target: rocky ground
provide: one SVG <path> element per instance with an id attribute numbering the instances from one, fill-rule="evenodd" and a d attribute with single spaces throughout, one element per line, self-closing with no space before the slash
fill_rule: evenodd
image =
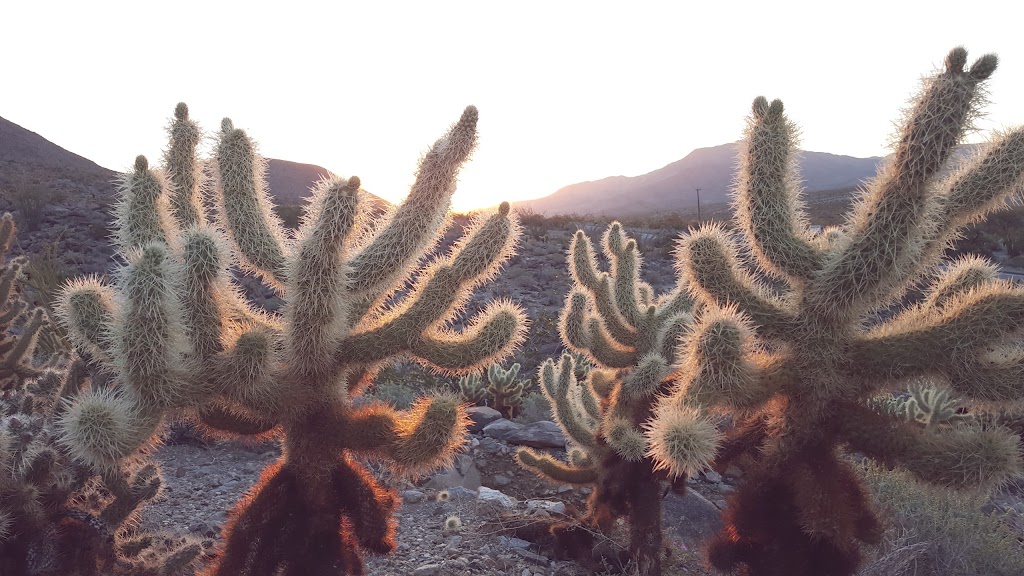
<path id="1" fill-rule="evenodd" d="M 381 479 L 401 494 L 403 502 L 396 514 L 399 522 L 397 552 L 387 556 L 367 556 L 367 572 L 374 575 L 509 574 L 520 576 L 552 575 L 573 576 L 592 573 L 572 562 L 554 558 L 553 552 L 511 535 L 515 528 L 555 518 L 568 518 L 584 509 L 589 489 L 549 485 L 517 466 L 512 457 L 518 444 L 564 453 L 565 439 L 551 421 L 524 425 L 499 418 L 481 427 L 495 416 L 484 409 L 485 417 L 476 416 L 476 430 L 452 468 L 415 481 L 397 481 L 382 473 Z M 162 446 L 155 454 L 166 476 L 163 494 L 143 511 L 142 528 L 192 534 L 218 540 L 226 518 L 225 511 L 257 481 L 261 470 L 281 455 L 277 443 L 247 444 L 235 442 L 209 443 L 186 443 Z M 665 528 L 675 555 L 669 559 L 670 574 L 706 574 L 699 559 L 699 541 L 719 528 L 718 506 L 724 506 L 724 495 L 732 491 L 732 478 L 711 473 L 691 481 L 691 490 L 684 498 L 671 493 L 665 500 Z M 453 530 L 445 526 L 450 517 L 458 518 L 460 526 Z M 621 572 L 622 566 L 606 566 L 609 573 Z M 609 539 L 607 546 L 613 549 L 623 543 Z"/>

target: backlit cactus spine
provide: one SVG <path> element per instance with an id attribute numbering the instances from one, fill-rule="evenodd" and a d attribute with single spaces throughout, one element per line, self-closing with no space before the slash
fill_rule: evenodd
<path id="1" fill-rule="evenodd" d="M 165 414 L 191 410 L 204 425 L 228 434 L 257 435 L 279 430 L 284 436 L 285 454 L 234 509 L 219 562 L 209 573 L 220 575 L 362 573 L 359 548 L 381 553 L 393 550 L 395 494 L 378 484 L 351 456 L 357 454 L 381 458 L 403 473 L 419 473 L 449 462 L 464 440 L 466 419 L 461 401 L 453 394 L 421 399 L 404 413 L 378 403 L 355 408 L 351 403 L 383 363 L 408 355 L 451 375 L 474 371 L 506 356 L 523 339 L 524 314 L 509 302 L 494 302 L 458 331 L 449 328 L 475 287 L 492 277 L 513 251 L 520 229 L 507 204 L 474 222 L 456 246 L 420 270 L 417 263 L 435 244 L 448 223 L 448 209 L 459 170 L 476 143 L 477 110 L 472 107 L 424 156 L 408 199 L 378 222 L 369 222 L 367 197 L 358 178 L 329 178 L 316 185 L 296 237 L 288 237 L 274 215 L 264 179 L 265 163 L 246 133 L 223 120 L 213 161 L 216 220 L 208 217 L 197 191 L 204 185 L 195 155 L 197 131 L 183 103 L 176 108 L 164 171 L 153 170 L 141 156 L 123 182 L 117 238 L 127 263 L 111 287 L 93 279 L 75 281 L 65 290 L 59 311 L 78 344 L 114 370 L 120 385 L 116 393 L 86 395 L 70 407 L 61 422 L 69 449 L 81 460 L 97 466 L 113 466 L 149 439 Z M 280 317 L 253 310 L 232 281 L 228 269 L 235 263 L 257 274 L 281 293 L 286 303 Z M 413 288 L 396 303 L 390 298 L 409 281 Z"/>
<path id="2" fill-rule="evenodd" d="M 513 418 L 519 413 L 522 403 L 522 394 L 528 382 L 517 379 L 520 368 L 520 363 L 513 363 L 509 369 L 504 369 L 499 363 L 493 363 L 487 367 L 488 384 L 487 391 L 491 396 L 494 408 L 500 412 L 504 418 Z"/>
<path id="3" fill-rule="evenodd" d="M 680 349 L 682 378 L 671 395 L 659 400 L 660 410 L 695 404 L 732 410 L 739 420 L 716 460 L 718 467 L 741 455 L 748 469 L 725 514 L 726 526 L 709 547 L 710 563 L 724 571 L 741 570 L 745 575 L 853 575 L 860 561 L 860 542 L 877 542 L 882 531 L 862 484 L 840 452 L 845 446 L 891 465 L 905 467 L 925 481 L 954 486 L 994 487 L 1022 469 L 1017 440 L 1004 429 L 975 426 L 927 426 L 868 408 L 869 398 L 926 376 L 969 400 L 995 404 L 1024 397 L 1024 358 L 1018 337 L 1024 325 L 1024 288 L 995 278 L 975 261 L 962 261 L 934 274 L 925 301 L 882 321 L 869 316 L 899 300 L 913 283 L 935 270 L 943 251 L 959 229 L 1001 206 L 1024 186 L 1024 130 L 1016 129 L 997 136 L 981 154 L 944 180 L 940 175 L 977 111 L 983 83 L 996 68 L 996 56 L 986 55 L 967 68 L 967 52 L 959 47 L 948 54 L 944 69 L 928 80 L 904 118 L 892 158 L 864 190 L 842 229 L 815 238 L 808 229 L 793 167 L 796 144 L 795 131 L 778 100 L 755 99 L 741 153 L 735 204 L 737 225 L 746 243 L 743 249 L 721 226 L 706 226 L 680 242 L 677 261 L 703 311 Z M 743 259 L 748 249 L 758 270 L 754 274 Z"/>
<path id="4" fill-rule="evenodd" d="M 568 464 L 527 448 L 519 451 L 516 459 L 524 467 L 554 482 L 593 486 L 583 528 L 571 525 L 553 527 L 555 538 L 572 553 L 589 556 L 593 547 L 592 529 L 609 530 L 617 517 L 627 517 L 630 528 L 630 556 L 636 559 L 641 575 L 661 574 L 661 483 L 665 478 L 681 481 L 684 487 L 686 476 L 710 464 L 720 438 L 714 424 L 701 412 L 692 406 L 670 406 L 656 411 L 656 400 L 670 390 L 676 361 L 676 343 L 692 322 L 691 299 L 683 286 L 659 297 L 640 277 L 640 255 L 634 240 L 627 237 L 619 223 L 611 224 L 602 238 L 602 245 L 611 267 L 610 272 L 599 271 L 591 242 L 582 231 L 577 231 L 570 247 L 568 263 L 575 284 L 563 309 L 560 325 L 562 339 L 572 351 L 583 355 L 593 365 L 581 382 L 573 356 L 565 353 L 557 364 L 549 358 L 538 371 L 542 389 L 572 446 Z"/>

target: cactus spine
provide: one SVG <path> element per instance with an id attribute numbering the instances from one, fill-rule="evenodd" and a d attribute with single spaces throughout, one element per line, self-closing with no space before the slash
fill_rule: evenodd
<path id="1" fill-rule="evenodd" d="M 904 119 L 892 159 L 865 189 L 843 228 L 815 238 L 808 232 L 794 173 L 795 131 L 778 100 L 755 99 L 743 144 L 735 202 L 737 223 L 746 243 L 743 250 L 721 226 L 706 226 L 680 240 L 677 261 L 703 311 L 681 346 L 685 379 L 658 404 L 665 411 L 696 403 L 735 411 L 739 421 L 718 455 L 718 467 L 739 456 L 749 469 L 726 511 L 726 527 L 711 544 L 710 560 L 718 569 L 754 575 L 852 575 L 860 562 L 859 542 L 877 542 L 882 530 L 863 487 L 839 451 L 845 446 L 892 465 L 905 467 L 927 482 L 994 487 L 1021 470 L 1017 440 L 1005 430 L 968 425 L 928 425 L 869 409 L 868 399 L 918 377 L 933 379 L 969 401 L 993 403 L 1021 399 L 1024 368 L 1017 335 L 1024 324 L 1024 289 L 993 278 L 990 264 L 964 260 L 934 275 L 925 301 L 871 326 L 866 317 L 902 298 L 909 286 L 932 270 L 958 229 L 998 208 L 1024 187 L 1024 130 L 1016 129 L 996 137 L 983 153 L 944 181 L 941 172 L 977 111 L 982 84 L 996 68 L 996 56 L 985 55 L 968 68 L 965 49 L 950 51 L 943 70 L 928 80 Z M 753 274 L 740 257 L 748 248 L 761 275 Z M 921 397 L 935 409 L 946 400 Z M 776 287 L 768 288 L 763 275 L 777 279 Z"/>
<path id="2" fill-rule="evenodd" d="M 552 527 L 557 541 L 572 552 L 589 556 L 593 547 L 592 529 L 609 530 L 616 517 L 627 517 L 631 532 L 630 555 L 637 560 L 641 574 L 661 574 L 661 482 L 666 479 L 679 480 L 684 487 L 686 476 L 708 465 L 717 448 L 719 434 L 706 415 L 690 405 L 656 410 L 656 400 L 670 390 L 677 358 L 676 342 L 691 324 L 691 298 L 682 286 L 655 299 L 652 287 L 640 280 L 640 255 L 635 241 L 627 236 L 619 223 L 611 224 L 601 242 L 611 267 L 610 272 L 599 271 L 590 239 L 581 231 L 577 231 L 570 247 L 568 263 L 575 284 L 563 309 L 560 325 L 562 339 L 575 354 L 584 356 L 591 367 L 580 366 L 568 352 L 557 363 L 549 358 L 539 369 L 541 387 L 560 426 L 573 446 L 568 463 L 528 449 L 518 451 L 517 460 L 524 467 L 555 482 L 594 485 L 583 527 L 570 525 Z"/>
<path id="3" fill-rule="evenodd" d="M 199 133 L 183 103 L 176 107 L 164 171 L 154 170 L 141 156 L 123 181 L 118 240 L 127 262 L 111 286 L 94 279 L 77 280 L 64 290 L 59 310 L 77 345 L 96 354 L 122 384 L 116 393 L 84 397 L 70 407 L 60 424 L 77 459 L 101 467 L 113 467 L 150 438 L 165 414 L 189 411 L 208 427 L 227 434 L 258 435 L 280 431 L 286 449 L 281 461 L 264 471 L 259 485 L 233 510 L 221 559 L 210 575 L 362 573 L 359 548 L 381 553 L 393 550 L 395 494 L 379 484 L 352 456 L 363 455 L 386 459 L 398 472 L 416 474 L 448 463 L 464 439 L 466 418 L 461 401 L 451 394 L 421 399 L 404 413 L 379 403 L 355 408 L 351 402 L 384 363 L 405 354 L 448 374 L 469 373 L 509 354 L 523 339 L 524 313 L 508 302 L 493 302 L 458 331 L 449 328 L 475 287 L 492 277 L 513 251 L 520 229 L 507 204 L 474 222 L 453 249 L 418 271 L 417 263 L 442 234 L 458 172 L 476 143 L 477 110 L 469 106 L 456 124 L 424 156 L 409 197 L 383 220 L 371 223 L 359 179 L 331 177 L 316 185 L 297 235 L 289 238 L 273 213 L 264 178 L 265 164 L 248 135 L 225 119 L 218 134 L 212 188 L 218 209 L 211 219 L 198 199 L 205 184 L 194 152 Z M 229 268 L 236 263 L 260 276 L 287 300 L 280 317 L 251 308 L 229 276 Z M 396 303 L 390 298 L 409 281 L 414 288 Z"/>

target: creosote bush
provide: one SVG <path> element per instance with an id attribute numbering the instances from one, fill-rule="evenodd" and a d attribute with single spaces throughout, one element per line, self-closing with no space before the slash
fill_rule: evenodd
<path id="1" fill-rule="evenodd" d="M 406 356 L 452 376 L 470 372 L 508 356 L 523 339 L 525 314 L 507 301 L 494 301 L 457 331 L 451 328 L 474 288 L 494 276 L 513 251 L 520 229 L 507 204 L 474 220 L 451 250 L 418 267 L 443 233 L 458 172 L 476 144 L 477 110 L 472 106 L 424 156 L 408 198 L 381 218 L 370 219 L 371 206 L 358 178 L 330 177 L 316 185 L 296 234 L 287 235 L 272 208 L 264 177 L 266 165 L 249 136 L 227 119 L 222 122 L 208 183 L 195 152 L 202 134 L 183 103 L 176 107 L 163 169 L 153 169 L 141 155 L 122 181 L 115 240 L 126 262 L 111 286 L 93 278 L 75 280 L 62 293 L 58 310 L 76 345 L 92 354 L 116 375 L 117 389 L 80 395 L 60 421 L 68 449 L 78 460 L 98 468 L 114 468 L 155 434 L 166 415 L 186 413 L 215 433 L 240 436 L 282 435 L 285 453 L 232 510 L 219 560 L 206 573 L 220 576 L 338 574 L 363 574 L 360 549 L 383 554 L 394 549 L 396 494 L 378 483 L 354 457 L 367 456 L 386 462 L 398 473 L 414 475 L 448 464 L 464 441 L 466 418 L 461 400 L 448 393 L 420 399 L 401 412 L 383 403 L 352 404 L 382 366 Z M 260 277 L 284 299 L 282 314 L 270 314 L 250 307 L 228 272 L 234 264 Z M 217 205 L 214 219 L 204 207 L 202 191 L 209 185 Z"/>
<path id="2" fill-rule="evenodd" d="M 681 376 L 671 394 L 659 397 L 657 411 L 697 406 L 732 411 L 737 421 L 715 460 L 719 470 L 734 461 L 747 470 L 725 513 L 725 527 L 711 543 L 708 560 L 718 569 L 749 575 L 853 575 L 861 561 L 860 543 L 879 543 L 883 529 L 864 484 L 840 453 L 848 448 L 934 484 L 990 490 L 1022 470 L 1018 439 L 1003 428 L 951 422 L 935 426 L 930 418 L 910 418 L 869 407 L 870 398 L 922 378 L 941 385 L 952 396 L 920 400 L 938 405 L 949 400 L 996 405 L 1024 397 L 1024 354 L 1019 335 L 1024 327 L 1024 288 L 993 277 L 991 266 L 977 259 L 958 260 L 943 268 L 936 265 L 961 228 L 1002 207 L 1024 187 L 1024 129 L 999 133 L 978 156 L 947 177 L 942 172 L 978 112 L 984 84 L 996 68 L 996 56 L 987 54 L 968 66 L 966 50 L 958 47 L 948 54 L 943 70 L 928 78 L 903 119 L 892 157 L 865 188 L 843 226 L 812 236 L 803 210 L 794 163 L 797 135 L 779 100 L 755 99 L 743 143 L 734 202 L 740 239 L 714 224 L 692 231 L 678 243 L 677 262 L 701 311 L 679 347 Z M 874 315 L 896 303 L 921 279 L 927 279 L 924 299 L 889 316 Z"/>

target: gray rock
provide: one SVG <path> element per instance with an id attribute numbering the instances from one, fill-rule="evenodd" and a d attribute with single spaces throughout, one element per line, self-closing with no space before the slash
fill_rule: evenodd
<path id="1" fill-rule="evenodd" d="M 515 501 L 509 496 L 497 490 L 485 487 L 480 487 L 478 493 L 478 501 L 489 503 L 494 503 L 504 508 L 511 508 L 515 506 Z"/>
<path id="2" fill-rule="evenodd" d="M 528 446 L 538 448 L 566 448 L 566 439 L 558 425 L 550 421 L 541 421 L 524 425 L 516 423 L 506 419 L 501 419 L 493 422 L 485 427 L 483 432 L 486 436 L 512 444 Z"/>
<path id="3" fill-rule="evenodd" d="M 671 492 L 663 501 L 663 522 L 666 528 L 673 528 L 688 547 L 693 548 L 698 547 L 709 538 L 718 532 L 723 526 L 719 509 L 702 495 L 689 488 L 684 497 Z"/>
<path id="4" fill-rule="evenodd" d="M 449 498 L 451 500 L 475 500 L 478 495 L 476 489 L 470 489 L 461 486 L 457 486 L 448 490 Z"/>
<path id="5" fill-rule="evenodd" d="M 513 548 L 513 552 L 527 561 L 535 565 L 547 567 L 549 562 L 548 558 L 525 549 Z"/>
<path id="6" fill-rule="evenodd" d="M 499 543 L 507 547 L 512 548 L 517 548 L 526 549 L 530 547 L 530 542 L 517 538 L 513 537 L 503 536 L 499 536 Z"/>
<path id="7" fill-rule="evenodd" d="M 423 486 L 428 489 L 441 490 L 460 486 L 472 490 L 479 488 L 481 484 L 481 476 L 471 457 L 464 454 L 459 456 L 453 466 L 436 474 Z"/>
<path id="8" fill-rule="evenodd" d="M 718 473 L 713 470 L 707 470 L 700 473 L 704 480 L 711 483 L 718 484 L 722 482 L 722 476 Z"/>
<path id="9" fill-rule="evenodd" d="M 511 481 L 510 479 L 503 475 L 498 474 L 493 477 L 493 484 L 498 487 L 503 487 L 508 485 Z"/>
<path id="10" fill-rule="evenodd" d="M 489 407 L 474 406 L 467 409 L 467 414 L 472 422 L 468 428 L 469 432 L 474 433 L 480 432 L 489 424 L 502 418 L 501 413 L 496 409 Z"/>
<path id="11" fill-rule="evenodd" d="M 532 499 L 526 501 L 526 507 L 533 510 L 537 509 L 559 514 L 565 514 L 566 510 L 565 504 L 562 502 L 551 501 L 547 500 Z"/>
<path id="12" fill-rule="evenodd" d="M 406 503 L 415 504 L 421 502 L 425 499 L 425 495 L 423 492 L 416 490 L 407 490 L 403 492 L 403 498 Z"/>
<path id="13" fill-rule="evenodd" d="M 437 564 L 425 564 L 416 568 L 413 572 L 413 576 L 435 576 L 441 573 L 441 565 Z"/>

